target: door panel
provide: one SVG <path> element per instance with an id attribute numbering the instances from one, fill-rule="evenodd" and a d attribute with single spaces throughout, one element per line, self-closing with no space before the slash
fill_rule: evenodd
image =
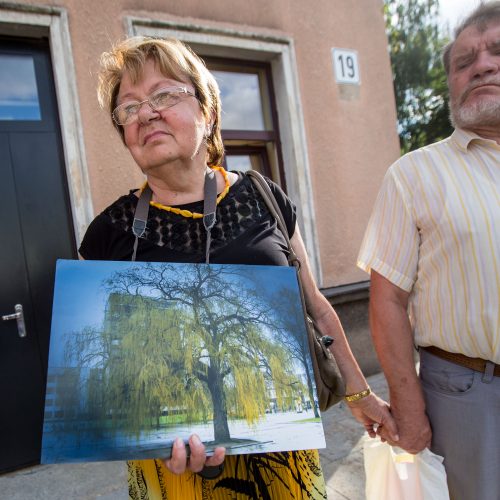
<path id="1" fill-rule="evenodd" d="M 15 174 L 15 183 L 18 194 L 19 215 L 23 238 L 26 267 L 30 282 L 31 298 L 38 310 L 35 316 L 36 328 L 43 332 L 48 332 L 50 328 L 52 297 L 55 263 L 58 258 L 70 258 L 74 256 L 70 222 L 67 216 L 68 206 L 63 179 L 64 172 L 57 168 L 63 165 L 63 161 L 59 154 L 57 137 L 55 133 L 42 132 L 26 134 L 17 133 L 11 134 L 11 147 L 13 164 L 16 165 Z M 49 335 L 45 333 L 39 337 L 43 367 L 46 372 Z"/>
<path id="2" fill-rule="evenodd" d="M 22 304 L 26 323 L 27 337 L 19 338 L 16 320 L 0 321 L 0 461 L 0 473 L 39 462 L 44 398 L 55 264 L 57 258 L 76 258 L 76 251 L 66 179 L 48 43 L 0 39 L 0 54 L 19 54 L 32 57 L 36 75 L 42 120 L 0 120 L 0 184 L 3 189 L 0 198 L 0 225 L 3 243 L 0 247 L 0 315 L 13 314 L 15 304 Z"/>
<path id="3" fill-rule="evenodd" d="M 43 402 L 43 385 L 42 368 L 37 336 L 34 330 L 34 326 L 26 268 L 23 256 L 24 248 L 10 158 L 10 149 L 7 134 L 0 134 L 0 182 L 3 187 L 3 194 L 0 198 L 0 224 L 3 234 L 2 257 L 0 261 L 1 284 L 0 303 L 0 311 L 2 315 L 14 313 L 14 306 L 19 303 L 23 305 L 26 323 L 27 337 L 23 338 L 18 336 L 16 320 L 4 321 L 0 324 L 0 391 L 2 403 L 0 413 L 0 470 L 7 469 L 12 465 L 36 462 L 39 451 L 40 417 L 40 406 Z"/>

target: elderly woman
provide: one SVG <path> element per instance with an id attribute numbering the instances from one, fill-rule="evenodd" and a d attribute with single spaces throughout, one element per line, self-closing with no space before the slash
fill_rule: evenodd
<path id="1" fill-rule="evenodd" d="M 211 262 L 288 266 L 286 243 L 274 219 L 248 176 L 235 172 L 227 172 L 221 167 L 223 152 L 220 128 L 221 105 L 217 83 L 200 59 L 178 40 L 135 37 L 120 43 L 102 57 L 99 90 L 100 104 L 108 108 L 114 124 L 126 147 L 148 180 L 144 187 L 120 198 L 100 214 L 90 225 L 79 250 L 83 259 L 173 262 L 205 262 L 208 253 Z M 218 448 L 209 457 L 198 436 L 192 435 L 189 441 L 190 453 L 189 459 L 182 439 L 175 440 L 171 457 L 167 460 L 143 460 L 129 463 L 129 489 L 131 498 L 207 498 L 327 498 L 317 450 L 224 457 L 225 448 Z M 309 266 L 303 242 L 296 223 L 295 207 L 278 186 L 269 181 L 270 186 L 283 213 L 292 245 L 302 264 L 301 270 L 308 309 L 323 333 L 333 337 L 332 350 L 346 383 L 347 394 L 360 395 L 355 402 L 348 403 L 352 413 L 374 437 L 376 425 L 384 425 L 396 439 L 396 430 L 386 404 L 367 389 L 367 383 L 350 350 L 338 318 L 315 284 Z M 203 216 L 205 192 L 210 192 L 210 184 L 216 206 L 216 221 L 209 238 Z M 142 192 L 147 216 L 146 227 L 133 228 L 134 213 Z"/>

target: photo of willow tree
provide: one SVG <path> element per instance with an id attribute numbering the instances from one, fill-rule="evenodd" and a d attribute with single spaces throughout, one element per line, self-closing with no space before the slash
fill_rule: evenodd
<path id="1" fill-rule="evenodd" d="M 58 261 L 55 287 L 41 463 L 73 461 L 168 457 L 174 439 L 179 436 L 186 440 L 195 431 L 209 449 L 222 445 L 232 454 L 324 447 L 324 436 L 315 396 L 314 382 L 306 330 L 295 268 L 271 266 L 80 261 Z"/>

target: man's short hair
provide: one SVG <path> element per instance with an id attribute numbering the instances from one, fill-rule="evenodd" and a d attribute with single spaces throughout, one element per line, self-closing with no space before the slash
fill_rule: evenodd
<path id="1" fill-rule="evenodd" d="M 450 71 L 450 57 L 452 48 L 456 40 L 463 30 L 471 26 L 476 26 L 480 32 L 484 32 L 487 28 L 488 23 L 492 21 L 500 21 L 500 1 L 491 1 L 493 2 L 482 3 L 465 19 L 455 28 L 453 40 L 444 48 L 442 58 L 446 73 L 448 76 Z"/>

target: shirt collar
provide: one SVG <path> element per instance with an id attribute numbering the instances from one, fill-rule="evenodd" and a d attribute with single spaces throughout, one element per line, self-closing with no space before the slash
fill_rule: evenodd
<path id="1" fill-rule="evenodd" d="M 484 144 L 488 144 L 492 145 L 495 149 L 499 149 L 500 146 L 494 140 L 486 139 L 474 133 L 460 128 L 456 128 L 452 134 L 451 138 L 457 147 L 463 151 L 463 152 L 467 152 L 469 146 L 473 141 L 477 142 L 481 142 Z"/>

